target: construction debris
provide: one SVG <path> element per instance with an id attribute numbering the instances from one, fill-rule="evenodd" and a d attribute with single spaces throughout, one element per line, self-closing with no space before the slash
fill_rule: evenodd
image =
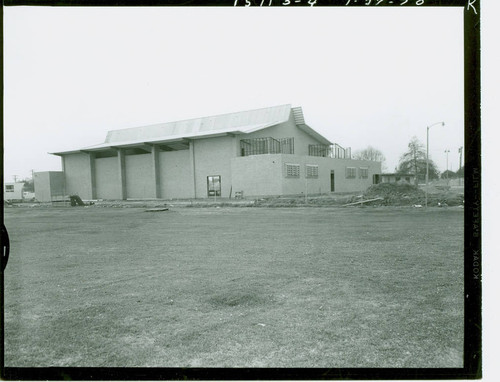
<path id="1" fill-rule="evenodd" d="M 342 206 L 350 206 L 362 204 L 371 202 L 375 201 L 384 200 L 384 198 L 380 197 L 375 198 L 366 200 L 363 200 L 356 202 L 345 204 Z"/>

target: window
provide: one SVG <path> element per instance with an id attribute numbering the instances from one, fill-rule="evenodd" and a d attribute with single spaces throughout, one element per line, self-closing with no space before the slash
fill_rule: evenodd
<path id="1" fill-rule="evenodd" d="M 359 170 L 359 178 L 363 179 L 367 179 L 368 177 L 368 168 L 364 167 L 360 167 Z"/>
<path id="2" fill-rule="evenodd" d="M 207 184 L 208 196 L 221 196 L 221 176 L 216 175 L 218 176 L 207 176 Z"/>
<path id="3" fill-rule="evenodd" d="M 14 192 L 14 185 L 6 185 L 5 187 L 5 191 L 8 192 Z"/>
<path id="4" fill-rule="evenodd" d="M 286 172 L 286 177 L 291 178 L 299 178 L 300 176 L 300 165 L 296 164 L 285 164 Z"/>
<path id="5" fill-rule="evenodd" d="M 306 177 L 309 178 L 318 178 L 318 165 L 306 165 Z"/>
<path id="6" fill-rule="evenodd" d="M 354 167 L 346 167 L 346 178 L 351 179 L 356 178 L 356 168 Z"/>

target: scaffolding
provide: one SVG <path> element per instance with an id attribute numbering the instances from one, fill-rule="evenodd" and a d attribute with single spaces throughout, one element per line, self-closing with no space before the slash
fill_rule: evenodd
<path id="1" fill-rule="evenodd" d="M 331 145 L 316 144 L 318 145 L 309 145 L 309 156 L 324 157 L 340 159 L 351 159 L 351 148 L 345 148 L 335 143 Z"/>
<path id="2" fill-rule="evenodd" d="M 240 140 L 240 148 L 241 156 L 245 156 L 267 154 L 294 154 L 294 138 L 281 138 L 263 137 L 265 138 L 244 139 Z"/>

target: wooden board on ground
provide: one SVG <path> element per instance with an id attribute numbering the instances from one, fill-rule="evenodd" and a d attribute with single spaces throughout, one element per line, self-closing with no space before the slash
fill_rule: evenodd
<path id="1" fill-rule="evenodd" d="M 363 200 L 356 202 L 345 204 L 342 206 L 350 206 L 355 205 L 362 204 L 374 201 L 382 200 L 385 198 L 380 197 L 372 199 L 364 200 Z"/>

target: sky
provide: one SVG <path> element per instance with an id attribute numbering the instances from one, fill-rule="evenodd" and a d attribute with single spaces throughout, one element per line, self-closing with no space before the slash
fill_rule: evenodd
<path id="1" fill-rule="evenodd" d="M 440 171 L 446 170 L 448 149 L 448 169 L 455 171 L 459 168 L 459 147 L 464 146 L 463 7 L 306 8 L 264 7 L 150 8 L 4 7 L 4 180 L 31 177 L 31 171 L 61 170 L 61 159 L 48 153 L 79 148 L 104 142 L 108 130 L 140 126 L 285 104 L 302 107 L 307 124 L 331 141 L 356 151 L 372 145 L 386 156 L 385 172 L 393 172 L 413 136 L 425 144 L 427 127 L 443 120 L 446 126 L 431 126 L 429 152 Z"/>

